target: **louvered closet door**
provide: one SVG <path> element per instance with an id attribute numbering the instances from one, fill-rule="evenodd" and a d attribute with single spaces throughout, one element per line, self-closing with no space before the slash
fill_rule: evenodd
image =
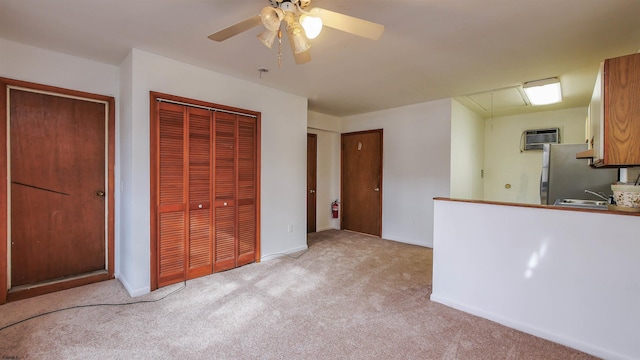
<path id="1" fill-rule="evenodd" d="M 185 129 L 186 108 L 182 106 L 164 103 L 160 103 L 158 114 L 158 155 L 157 164 L 158 168 L 157 225 L 158 286 L 163 286 L 183 280 L 186 275 L 185 263 L 186 249 L 186 217 L 185 194 L 186 186 L 185 179 L 186 175 L 185 158 Z"/>
<path id="2" fill-rule="evenodd" d="M 236 267 L 237 250 L 238 248 L 236 230 L 236 143 L 237 136 L 236 129 L 236 115 L 219 112 L 215 114 L 215 131 L 214 142 L 215 146 L 214 187 L 214 202 L 215 252 L 214 271 L 222 271 Z"/>
<path id="3" fill-rule="evenodd" d="M 189 222 L 188 245 L 188 264 L 187 279 L 193 278 L 213 273 L 212 248 L 211 194 L 212 184 L 211 180 L 212 138 L 212 113 L 207 110 L 195 108 L 188 108 L 189 149 L 188 156 L 189 161 L 188 178 L 189 199 L 188 216 Z"/>
<path id="4" fill-rule="evenodd" d="M 256 220 L 257 168 L 257 126 L 256 119 L 242 116 L 238 116 L 238 148 L 237 155 L 238 161 L 237 184 L 238 228 L 238 266 L 244 265 L 255 261 L 256 253 Z"/>
<path id="5" fill-rule="evenodd" d="M 222 271 L 256 261 L 257 241 L 257 186 L 258 178 L 257 119 L 245 116 L 222 113 L 215 113 L 215 156 L 214 195 L 215 213 L 214 217 L 215 229 L 215 256 L 214 271 Z"/>
<path id="6" fill-rule="evenodd" d="M 211 162 L 212 154 L 211 137 L 211 111 L 164 103 L 159 103 L 159 145 L 158 206 L 158 285 L 162 286 L 212 273 L 213 269 L 212 249 L 211 190 Z"/>

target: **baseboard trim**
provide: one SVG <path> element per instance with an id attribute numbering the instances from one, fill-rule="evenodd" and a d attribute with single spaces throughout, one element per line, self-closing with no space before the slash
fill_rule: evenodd
<path id="1" fill-rule="evenodd" d="M 119 276 L 115 277 L 120 281 L 131 297 L 136 297 L 150 293 L 150 286 L 134 289 L 124 277 Z"/>
<path id="2" fill-rule="evenodd" d="M 287 256 L 298 252 L 307 250 L 308 246 L 307 245 L 303 245 L 298 247 L 286 250 L 282 252 L 269 254 L 261 257 L 260 261 L 266 261 L 275 259 L 283 256 Z"/>
<path id="3" fill-rule="evenodd" d="M 329 227 L 318 228 L 317 227 L 316 232 L 326 231 L 329 230 L 339 230 L 339 226 L 338 228 L 329 226 Z"/>

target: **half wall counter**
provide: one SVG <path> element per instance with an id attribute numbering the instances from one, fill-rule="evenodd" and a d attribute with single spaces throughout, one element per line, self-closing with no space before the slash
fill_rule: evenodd
<path id="1" fill-rule="evenodd" d="M 433 289 L 431 300 L 606 359 L 640 359 L 640 343 L 636 340 L 640 330 L 640 225 L 640 214 L 605 210 L 578 209 L 541 205 L 529 205 L 436 198 L 434 202 L 434 236 Z"/>

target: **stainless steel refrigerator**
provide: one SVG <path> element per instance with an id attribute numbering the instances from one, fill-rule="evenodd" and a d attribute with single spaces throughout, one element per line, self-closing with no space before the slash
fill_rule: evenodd
<path id="1" fill-rule="evenodd" d="M 618 170 L 614 168 L 593 168 L 588 165 L 588 159 L 576 159 L 576 153 L 587 150 L 587 144 L 544 144 L 542 152 L 542 168 L 540 186 L 541 205 L 553 205 L 557 199 L 587 199 L 600 200 L 591 194 L 585 193 L 585 189 L 609 195 L 611 194 L 611 184 L 617 181 L 618 175 Z"/>

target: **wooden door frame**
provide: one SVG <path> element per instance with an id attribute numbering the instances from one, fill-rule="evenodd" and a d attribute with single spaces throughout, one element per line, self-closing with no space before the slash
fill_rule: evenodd
<path id="1" fill-rule="evenodd" d="M 114 97 L 46 85 L 0 77 L 0 205 L 0 247 L 0 304 L 10 301 L 21 299 L 110 279 L 114 278 L 114 243 L 115 215 L 114 176 L 115 154 L 115 101 Z M 105 104 L 107 114 L 106 121 L 106 140 L 107 192 L 106 237 L 107 245 L 106 274 L 97 274 L 73 278 L 60 282 L 52 282 L 18 292 L 10 293 L 8 278 L 10 262 L 8 258 L 9 254 L 8 241 L 9 241 L 8 208 L 8 160 L 7 145 L 9 140 L 7 130 L 9 105 L 8 96 L 8 88 L 12 88 L 58 96 L 76 98 L 81 100 L 101 102 Z"/>
<path id="2" fill-rule="evenodd" d="M 157 122 L 158 104 L 161 99 L 188 106 L 216 109 L 227 112 L 256 117 L 256 198 L 255 202 L 256 210 L 255 239 L 256 237 L 255 260 L 258 263 L 260 259 L 260 211 L 261 207 L 260 200 L 261 152 L 261 113 L 254 111 L 227 106 L 204 101 L 172 95 L 160 92 L 150 91 L 150 185 L 150 288 L 152 291 L 158 289 L 158 264 L 157 227 L 158 223 L 156 206 L 158 193 L 157 178 L 157 165 L 159 136 Z M 212 237 L 214 233 L 215 229 L 212 230 Z M 212 143 L 212 148 L 216 145 Z"/>
<path id="3" fill-rule="evenodd" d="M 342 170 L 343 166 L 344 158 L 343 140 L 344 136 L 364 134 L 371 133 L 380 133 L 380 184 L 379 182 L 380 190 L 380 199 L 379 216 L 380 220 L 379 229 L 380 236 L 382 236 L 382 227 L 383 219 L 382 215 L 383 203 L 383 167 L 383 145 L 384 141 L 383 133 L 383 129 L 379 128 L 381 129 L 376 129 L 352 132 L 345 133 L 341 133 L 340 160 L 340 198 L 343 199 L 343 174 Z M 340 229 L 344 229 L 343 222 L 343 211 L 340 211 Z"/>

